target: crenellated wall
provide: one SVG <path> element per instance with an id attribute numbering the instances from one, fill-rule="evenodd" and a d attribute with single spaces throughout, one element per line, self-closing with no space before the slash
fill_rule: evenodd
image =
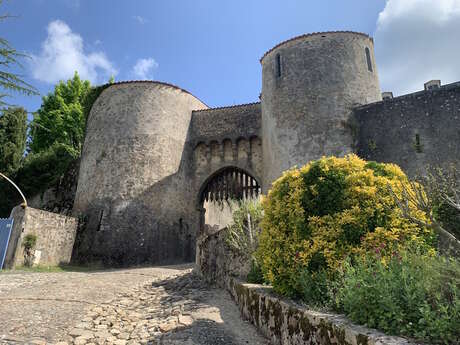
<path id="1" fill-rule="evenodd" d="M 191 164 L 191 178 L 197 198 L 200 198 L 202 189 L 210 179 L 224 169 L 234 167 L 243 170 L 252 176 L 261 184 L 262 178 L 262 144 L 260 136 L 261 126 L 261 112 L 260 103 L 252 103 L 243 105 L 194 111 L 192 115 L 191 130 L 191 145 L 193 149 Z M 197 206 L 202 214 L 201 227 L 206 231 L 222 229 L 231 222 L 232 210 L 229 204 L 212 201 L 204 201 L 197 199 Z"/>
<path id="2" fill-rule="evenodd" d="M 190 144 L 193 148 L 192 172 L 194 176 L 195 186 L 199 189 L 210 176 L 222 168 L 229 166 L 234 166 L 245 170 L 261 182 L 262 174 L 261 117 L 261 108 L 260 103 L 252 103 L 243 105 L 193 111 L 190 132 Z"/>

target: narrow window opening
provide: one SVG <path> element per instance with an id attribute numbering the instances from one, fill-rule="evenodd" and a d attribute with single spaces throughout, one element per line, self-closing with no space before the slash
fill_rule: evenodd
<path id="1" fill-rule="evenodd" d="M 415 137 L 415 148 L 417 153 L 421 153 L 422 151 L 422 147 L 420 139 L 420 135 L 418 134 L 416 134 Z"/>
<path id="2" fill-rule="evenodd" d="M 97 228 L 96 232 L 97 231 L 99 232 L 101 229 L 102 225 L 102 221 L 104 213 L 104 210 L 101 210 L 99 216 L 99 220 Z"/>
<path id="3" fill-rule="evenodd" d="M 368 69 L 371 72 L 373 72 L 372 62 L 369 48 L 366 47 L 365 51 L 366 55 L 366 57 Z"/>
<path id="4" fill-rule="evenodd" d="M 277 54 L 276 57 L 276 75 L 277 77 L 281 77 L 281 58 L 280 54 Z"/>

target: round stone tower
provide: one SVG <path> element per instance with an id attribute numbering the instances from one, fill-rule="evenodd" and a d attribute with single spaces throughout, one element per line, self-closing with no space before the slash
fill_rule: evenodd
<path id="1" fill-rule="evenodd" d="M 195 196 L 189 193 L 184 160 L 184 152 L 190 124 L 192 110 L 208 108 L 202 102 L 186 91 L 164 82 L 118 82 L 104 90 L 94 104 L 87 122 L 86 136 L 83 148 L 74 210 L 74 214 L 86 216 L 86 225 L 78 240 L 75 255 L 80 260 L 100 261 L 113 265 L 126 265 L 144 262 L 174 262 L 194 259 L 194 227 L 186 222 L 193 218 L 196 211 L 190 202 Z"/>
<path id="2" fill-rule="evenodd" d="M 303 35 L 281 43 L 270 50 L 261 58 L 262 70 L 262 133 L 264 170 L 263 187 L 265 193 L 270 187 L 272 182 L 284 171 L 296 165 L 301 166 L 311 160 L 319 158 L 324 155 L 342 156 L 353 151 L 354 137 L 357 129 L 352 120 L 352 110 L 355 106 L 382 100 L 374 54 L 373 39 L 365 34 L 350 32 L 326 32 Z"/>

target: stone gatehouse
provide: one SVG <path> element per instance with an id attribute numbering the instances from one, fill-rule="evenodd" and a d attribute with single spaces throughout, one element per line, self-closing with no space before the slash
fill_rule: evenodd
<path id="1" fill-rule="evenodd" d="M 425 91 L 394 98 L 387 92 L 382 100 L 372 38 L 364 34 L 346 31 L 307 34 L 282 42 L 267 52 L 260 60 L 262 67 L 262 90 L 259 102 L 211 109 L 201 100 L 179 87 L 162 82 L 146 81 L 132 81 L 115 83 L 106 88 L 94 103 L 88 119 L 73 212 L 87 220 L 84 232 L 80 234 L 76 248 L 77 256 L 92 260 L 101 260 L 109 264 L 139 264 L 145 262 L 161 263 L 194 260 L 196 238 L 204 222 L 204 202 L 245 197 L 267 192 L 271 183 L 286 169 L 326 155 L 342 156 L 353 151 L 365 159 L 397 163 L 411 175 L 426 165 L 458 160 L 460 156 L 460 83 L 443 86 L 436 82 L 427 85 Z"/>

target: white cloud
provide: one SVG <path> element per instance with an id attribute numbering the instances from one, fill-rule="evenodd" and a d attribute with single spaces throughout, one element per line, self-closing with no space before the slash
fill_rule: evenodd
<path id="1" fill-rule="evenodd" d="M 149 21 L 145 18 L 141 16 L 137 15 L 133 16 L 132 18 L 135 20 L 140 24 L 142 25 L 148 22 Z"/>
<path id="2" fill-rule="evenodd" d="M 39 80 L 50 83 L 55 83 L 60 80 L 64 80 L 72 77 L 76 70 L 82 79 L 87 79 L 94 83 L 101 82 L 108 79 L 111 75 L 116 75 L 117 71 L 110 60 L 106 56 L 103 52 L 85 53 L 83 41 L 82 37 L 78 34 L 73 32 L 64 21 L 56 20 L 49 23 L 47 30 L 48 34 L 47 38 L 42 44 L 42 48 L 39 55 L 32 55 L 32 60 L 31 64 L 33 77 Z"/>
<path id="3" fill-rule="evenodd" d="M 138 78 L 142 80 L 148 79 L 152 79 L 153 71 L 154 70 L 158 67 L 158 63 L 152 58 L 148 58 L 144 59 L 138 59 L 136 63 L 133 68 L 133 74 Z"/>
<path id="4" fill-rule="evenodd" d="M 432 79 L 441 79 L 443 84 L 460 80 L 460 46 L 459 42 L 460 32 L 460 0 L 387 0 L 385 8 L 379 15 L 375 37 L 376 53 L 382 87 L 385 90 L 392 91 L 396 94 L 403 94 L 423 89 L 423 83 Z"/>

